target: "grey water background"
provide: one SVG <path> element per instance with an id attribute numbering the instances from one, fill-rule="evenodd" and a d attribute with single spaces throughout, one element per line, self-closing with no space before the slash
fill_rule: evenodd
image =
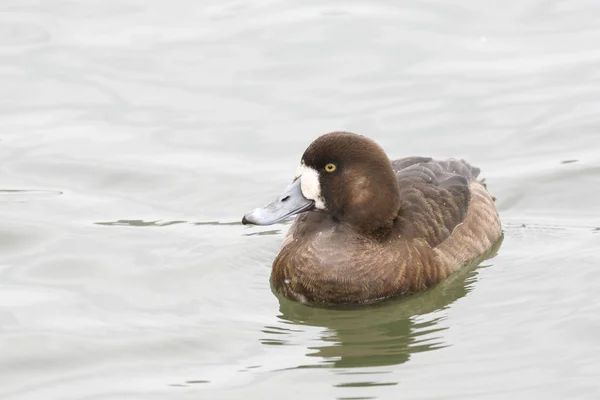
<path id="1" fill-rule="evenodd" d="M 440 399 L 496 399 L 517 398 L 596 399 L 600 397 L 600 303 L 598 270 L 600 262 L 600 4 L 597 0 L 417 1 L 315 1 L 3 0 L 0 4 L 0 386 L 2 399 L 236 399 L 241 398 Z M 365 309 L 340 311 L 309 308 L 275 297 L 269 287 L 270 264 L 289 224 L 260 228 L 239 225 L 242 214 L 270 200 L 291 180 L 304 148 L 320 133 L 348 129 L 378 140 L 392 158 L 410 155 L 464 158 L 481 168 L 501 214 L 506 237 L 498 256 L 422 295 Z"/>

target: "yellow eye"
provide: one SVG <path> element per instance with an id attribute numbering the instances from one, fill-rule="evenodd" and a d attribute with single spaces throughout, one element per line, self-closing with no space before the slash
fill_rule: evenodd
<path id="1" fill-rule="evenodd" d="M 329 173 L 331 173 L 335 171 L 337 167 L 336 166 L 335 164 L 331 163 L 330 163 L 325 166 L 325 171 Z"/>

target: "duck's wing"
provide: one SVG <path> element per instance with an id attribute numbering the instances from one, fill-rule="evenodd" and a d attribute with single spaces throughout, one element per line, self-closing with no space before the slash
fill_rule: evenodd
<path id="1" fill-rule="evenodd" d="M 463 160 L 452 159 L 443 161 L 437 161 L 430 158 L 420 157 L 410 157 L 392 161 L 392 165 L 399 183 L 401 205 L 398 216 L 398 227 L 400 235 L 408 239 L 422 238 L 432 247 L 437 246 L 449 237 L 453 230 L 465 220 L 471 198 L 470 184 L 479 176 L 479 169 L 470 165 Z"/>

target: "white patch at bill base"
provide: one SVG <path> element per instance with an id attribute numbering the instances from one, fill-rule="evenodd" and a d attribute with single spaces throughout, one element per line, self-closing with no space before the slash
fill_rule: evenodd
<path id="1" fill-rule="evenodd" d="M 325 210 L 325 204 L 321 192 L 319 177 L 319 173 L 314 168 L 308 167 L 303 163 L 301 163 L 295 177 L 301 179 L 301 189 L 302 193 L 306 198 L 315 202 L 315 207 L 321 210 Z"/>

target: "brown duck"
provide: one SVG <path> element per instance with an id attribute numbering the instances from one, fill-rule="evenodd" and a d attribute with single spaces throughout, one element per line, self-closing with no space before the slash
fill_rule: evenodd
<path id="1" fill-rule="evenodd" d="M 348 132 L 334 132 L 320 136 L 305 151 L 295 179 L 275 201 L 244 216 L 243 224 L 269 225 L 298 214 L 287 234 L 272 269 L 271 281 L 274 288 L 288 298 L 307 303 L 340 304 L 373 302 L 397 296 L 421 292 L 441 281 L 465 265 L 480 261 L 489 256 L 502 234 L 500 220 L 493 200 L 481 181 L 476 180 L 480 170 L 459 160 L 435 161 L 430 158 L 412 157 L 390 161 L 381 147 L 368 138 Z"/>

